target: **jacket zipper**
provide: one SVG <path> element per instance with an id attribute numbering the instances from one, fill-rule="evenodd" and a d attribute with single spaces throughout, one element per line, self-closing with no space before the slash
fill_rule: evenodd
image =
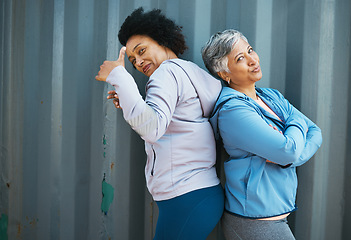
<path id="1" fill-rule="evenodd" d="M 153 164 L 151 172 L 151 176 L 153 176 L 154 175 L 154 171 L 156 158 L 156 154 L 154 149 L 152 145 L 151 148 L 152 146 L 152 150 L 154 155 Z"/>

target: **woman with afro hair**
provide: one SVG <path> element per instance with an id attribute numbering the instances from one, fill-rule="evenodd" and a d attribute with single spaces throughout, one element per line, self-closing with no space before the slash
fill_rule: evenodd
<path id="1" fill-rule="evenodd" d="M 145 175 L 148 189 L 159 207 L 159 215 L 154 239 L 182 239 L 205 239 L 214 228 L 222 216 L 224 205 L 224 194 L 215 170 L 216 151 L 215 142 L 212 128 L 208 120 L 221 89 L 221 83 L 194 63 L 178 58 L 187 48 L 181 29 L 175 22 L 167 18 L 157 9 L 147 12 L 139 8 L 126 18 L 120 29 L 118 36 L 122 47 L 117 61 L 104 61 L 95 80 L 106 81 L 116 89 L 108 92 L 108 99 L 112 99 L 116 107 L 122 109 L 124 118 L 127 122 L 141 137 L 145 142 L 145 148 L 147 155 L 147 160 L 145 168 Z M 126 70 L 124 60 L 125 54 L 134 67 L 139 71 L 149 77 L 146 87 L 146 97 L 143 99 L 133 78 Z"/>

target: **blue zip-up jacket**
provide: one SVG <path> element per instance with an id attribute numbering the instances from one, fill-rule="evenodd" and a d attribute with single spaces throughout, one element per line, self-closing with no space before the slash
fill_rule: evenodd
<path id="1" fill-rule="evenodd" d="M 277 90 L 266 88 L 256 88 L 256 93 L 273 111 L 280 119 L 268 112 L 257 104 L 254 100 L 242 93 L 228 87 L 224 87 L 217 102 L 212 116 L 210 120 L 214 130 L 216 138 L 222 138 L 224 148 L 229 155 L 229 159 L 225 161 L 224 166 L 226 181 L 225 187 L 226 197 L 226 210 L 237 215 L 250 218 L 264 218 L 276 216 L 291 212 L 296 209 L 295 203 L 297 183 L 296 167 L 305 163 L 313 156 L 322 143 L 322 137 L 320 128 L 289 103 Z M 282 133 L 272 128 L 269 124 L 278 128 Z M 275 163 L 270 163 L 267 160 Z"/>

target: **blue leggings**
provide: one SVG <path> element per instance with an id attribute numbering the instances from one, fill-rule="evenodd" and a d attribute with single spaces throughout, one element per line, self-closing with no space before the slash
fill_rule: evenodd
<path id="1" fill-rule="evenodd" d="M 217 184 L 217 186 L 205 188 L 193 191 L 169 200 L 159 201 L 156 202 L 159 209 L 159 213 L 154 240 L 205 240 L 206 238 L 211 232 L 219 221 L 223 213 L 224 205 L 224 194 L 221 186 Z"/>

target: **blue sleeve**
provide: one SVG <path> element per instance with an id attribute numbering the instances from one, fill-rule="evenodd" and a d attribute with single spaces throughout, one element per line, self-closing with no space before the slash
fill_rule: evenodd
<path id="1" fill-rule="evenodd" d="M 291 115 L 286 121 L 286 125 L 284 135 L 275 130 L 266 123 L 253 107 L 250 106 L 239 100 L 240 101 L 234 99 L 225 104 L 219 113 L 218 124 L 225 148 L 230 152 L 230 148 L 238 148 L 242 150 L 259 156 L 268 160 L 284 166 L 298 161 L 305 147 L 306 139 L 306 135 L 308 127 L 305 121 L 298 115 Z M 229 107 L 229 102 L 232 102 Z"/>
<path id="2" fill-rule="evenodd" d="M 292 107 L 293 113 L 291 114 L 296 115 L 297 115 L 304 119 L 308 127 L 308 130 L 304 149 L 299 158 L 296 162 L 293 163 L 293 166 L 300 166 L 309 160 L 316 152 L 321 145 L 322 141 L 322 136 L 321 129 L 314 123 L 293 106 Z"/>
<path id="3" fill-rule="evenodd" d="M 294 162 L 292 166 L 300 166 L 307 162 L 316 152 L 321 145 L 322 143 L 322 136 L 321 129 L 313 122 L 303 114 L 291 104 L 290 104 L 288 100 L 284 98 L 284 96 L 276 90 L 273 91 L 277 94 L 281 101 L 285 106 L 284 106 L 288 111 L 289 115 L 298 116 L 306 122 L 308 129 L 305 145 L 303 150 L 298 160 Z"/>

